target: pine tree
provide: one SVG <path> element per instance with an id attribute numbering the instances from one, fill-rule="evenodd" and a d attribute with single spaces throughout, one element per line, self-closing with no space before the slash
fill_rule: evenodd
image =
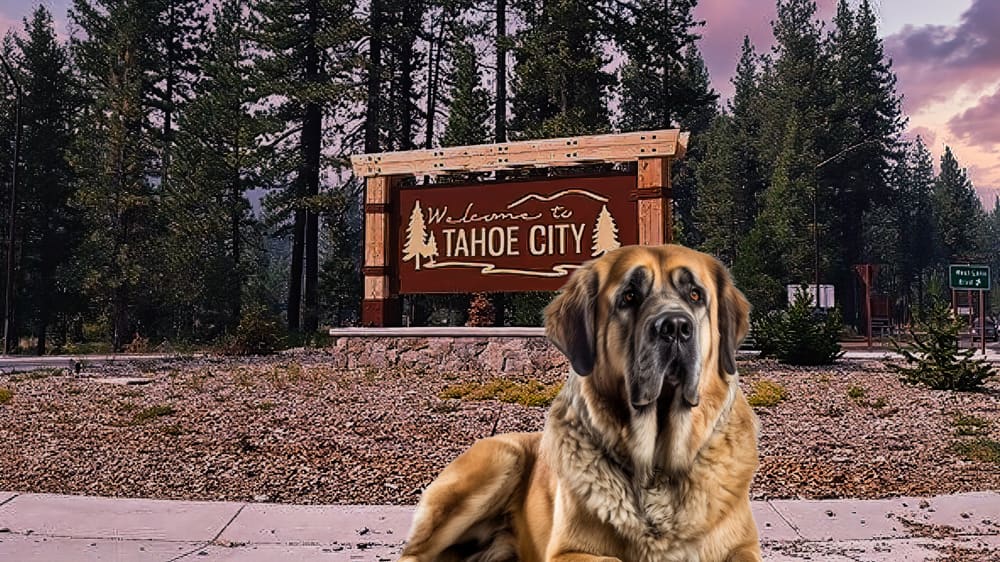
<path id="1" fill-rule="evenodd" d="M 265 187 L 263 171 L 268 153 L 257 140 L 275 132 L 274 123 L 250 112 L 257 100 L 254 89 L 256 78 L 247 47 L 249 22 L 241 0 L 223 0 L 213 11 L 211 31 L 202 60 L 202 78 L 193 90 L 192 100 L 180 113 L 175 152 L 170 168 L 173 180 L 165 186 L 164 207 L 169 223 L 165 261 L 172 309 L 177 315 L 174 325 L 197 337 L 210 338 L 235 329 L 241 317 L 244 289 L 249 267 L 244 232 L 250 219 L 250 206 L 244 194 L 247 190 Z"/>
<path id="2" fill-rule="evenodd" d="M 156 143 L 147 126 L 151 107 L 150 85 L 145 78 L 154 58 L 148 43 L 157 14 L 153 5 L 137 0 L 74 0 L 69 17 L 81 34 L 70 39 L 87 106 L 79 116 L 77 128 L 87 133 L 76 138 L 70 161 L 78 182 L 74 202 L 86 221 L 87 231 L 81 251 L 82 259 L 86 262 L 83 283 L 87 296 L 98 305 L 97 313 L 109 321 L 113 348 L 120 351 L 136 330 L 147 330 L 135 322 L 141 317 L 152 318 L 148 308 L 159 299 L 155 295 L 161 285 L 156 274 L 161 226 L 155 189 L 150 180 L 150 171 L 154 169 Z"/>
<path id="3" fill-rule="evenodd" d="M 905 364 L 897 363 L 889 364 L 893 369 L 899 372 L 903 381 L 910 384 L 921 384 L 937 390 L 979 391 L 987 380 L 994 375 L 992 365 L 982 358 L 974 357 L 975 349 L 960 349 L 960 333 L 963 329 L 962 320 L 952 316 L 947 302 L 935 302 L 926 313 L 925 319 L 909 332 L 914 344 L 904 347 L 897 342 L 893 342 L 897 352 L 903 356 Z"/>
<path id="4" fill-rule="evenodd" d="M 839 0 L 833 30 L 827 38 L 825 48 L 830 67 L 831 105 L 826 112 L 828 123 L 824 130 L 826 157 L 834 159 L 820 169 L 820 184 L 833 193 L 830 212 L 835 219 L 831 233 L 840 243 L 830 250 L 836 251 L 835 262 L 844 265 L 871 261 L 874 257 L 865 255 L 864 249 L 880 244 L 879 240 L 865 240 L 865 228 L 859 228 L 858 219 L 875 207 L 887 204 L 892 196 L 891 178 L 896 164 L 903 156 L 898 138 L 905 125 L 899 97 L 895 90 L 896 79 L 877 33 L 877 21 L 868 0 L 862 0 L 856 11 L 852 11 L 846 0 Z M 852 273 L 842 266 L 838 282 L 842 291 L 853 283 Z M 857 319 L 852 301 L 844 300 L 849 319 Z M 868 230 L 874 237 L 884 234 Z"/>
<path id="5" fill-rule="evenodd" d="M 357 86 L 353 78 L 357 59 L 355 47 L 362 28 L 355 16 L 354 0 L 282 0 L 259 4 L 260 16 L 255 47 L 259 54 L 257 62 L 266 79 L 259 93 L 264 98 L 271 96 L 284 100 L 274 110 L 273 116 L 279 117 L 287 123 L 285 138 L 296 138 L 286 143 L 287 154 L 282 160 L 286 165 L 285 193 L 271 201 L 272 221 L 281 225 L 293 235 L 287 306 L 287 321 L 290 332 L 314 332 L 318 325 L 319 220 L 323 199 L 320 195 L 324 117 L 348 99 Z"/>
<path id="6" fill-rule="evenodd" d="M 490 139 L 490 133 L 488 126 L 491 110 L 488 91 L 482 88 L 474 45 L 467 41 L 462 41 L 453 46 L 454 71 L 447 125 L 441 140 L 442 146 L 455 146 L 484 143 Z"/>
<path id="7" fill-rule="evenodd" d="M 755 309 L 765 312 L 778 307 L 783 302 L 783 287 L 788 284 L 813 283 L 817 267 L 828 271 L 827 252 L 816 253 L 817 242 L 827 240 L 828 225 L 824 216 L 817 213 L 817 185 L 815 175 L 816 155 L 809 137 L 810 127 L 799 127 L 799 116 L 792 116 L 769 186 L 764 194 L 761 212 L 749 235 L 744 241 L 734 268 L 734 274 L 740 281 L 756 286 L 746 291 Z"/>
<path id="8" fill-rule="evenodd" d="M 584 0 L 543 1 L 539 2 L 525 0 L 518 5 L 526 27 L 518 34 L 514 51 L 515 61 L 512 104 L 513 116 L 508 127 L 511 137 L 519 139 L 541 138 L 602 133 L 610 129 L 606 100 L 608 89 L 614 82 L 614 77 L 602 69 L 609 62 L 599 43 L 603 25 L 593 4 Z"/>
<path id="9" fill-rule="evenodd" d="M 67 159 L 71 138 L 71 128 L 76 99 L 67 50 L 57 39 L 52 16 L 41 4 L 25 22 L 23 37 L 17 39 L 24 94 L 22 118 L 25 125 L 22 143 L 22 167 L 18 179 L 22 211 L 18 219 L 21 241 L 21 301 L 27 305 L 21 317 L 30 318 L 32 332 L 36 339 L 36 353 L 45 354 L 48 329 L 58 314 L 74 307 L 74 281 L 68 271 L 73 253 L 81 234 L 77 214 L 69 205 L 73 192 L 73 180 Z"/>
<path id="10" fill-rule="evenodd" d="M 620 126 L 624 130 L 639 130 L 669 128 L 680 123 L 682 119 L 714 105 L 717 95 L 702 81 L 704 66 L 695 43 L 701 37 L 694 31 L 705 23 L 694 19 L 693 12 L 698 0 L 639 0 L 627 6 L 617 23 L 616 38 L 629 60 L 621 71 L 622 108 Z M 701 130 L 707 129 L 709 122 L 704 122 Z"/>
<path id="11" fill-rule="evenodd" d="M 148 3 L 157 11 L 148 36 L 152 60 L 146 80 L 150 83 L 151 105 L 157 112 L 159 119 L 159 129 L 156 133 L 159 138 L 159 167 L 157 171 L 161 183 L 168 184 L 171 155 L 176 137 L 176 121 L 179 110 L 192 98 L 199 75 L 208 23 L 207 13 L 201 0 L 156 0 Z"/>
<path id="12" fill-rule="evenodd" d="M 965 169 L 961 168 L 950 147 L 946 146 L 940 162 L 940 171 L 934 184 L 933 195 L 934 222 L 937 235 L 937 242 L 942 262 L 958 259 L 968 259 L 980 253 L 979 242 L 984 217 L 982 207 Z"/>

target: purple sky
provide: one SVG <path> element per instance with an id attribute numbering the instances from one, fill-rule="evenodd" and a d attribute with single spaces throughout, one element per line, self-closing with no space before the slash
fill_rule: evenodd
<path id="1" fill-rule="evenodd" d="M 880 32 L 899 79 L 898 87 L 902 93 L 912 135 L 920 134 L 937 156 L 949 144 L 963 165 L 968 167 L 973 180 L 985 197 L 988 189 L 1000 189 L 1000 22 L 1000 0 L 870 0 L 879 18 Z M 759 51 L 771 46 L 770 23 L 775 13 L 774 0 L 701 0 L 695 15 L 706 21 L 701 46 L 716 89 L 727 97 L 732 91 L 729 79 L 734 70 L 743 36 L 749 35 Z M 38 2 L 34 0 L 0 0 L 0 33 L 19 20 Z M 61 33 L 65 34 L 65 14 L 71 0 L 41 0 L 55 15 Z M 818 0 L 821 19 L 830 20 L 837 0 Z"/>

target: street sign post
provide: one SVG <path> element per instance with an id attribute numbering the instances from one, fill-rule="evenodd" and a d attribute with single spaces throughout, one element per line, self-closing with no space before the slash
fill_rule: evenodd
<path id="1" fill-rule="evenodd" d="M 976 265 L 968 264 L 964 265 L 956 264 L 952 264 L 949 267 L 950 288 L 957 290 L 989 290 L 991 283 L 990 268 L 986 265 Z"/>
<path id="2" fill-rule="evenodd" d="M 968 306 L 970 314 L 970 343 L 974 347 L 975 341 L 971 334 L 972 328 L 971 316 L 972 306 L 971 291 L 979 291 L 979 310 L 981 350 L 985 355 L 985 292 L 991 289 L 991 279 L 989 266 L 976 264 L 950 264 L 949 269 L 949 278 L 950 286 L 953 291 L 953 302 L 955 290 L 964 290 L 969 292 Z"/>

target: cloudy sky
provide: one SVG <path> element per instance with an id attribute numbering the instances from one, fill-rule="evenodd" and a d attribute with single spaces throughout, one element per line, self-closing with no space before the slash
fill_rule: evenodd
<path id="1" fill-rule="evenodd" d="M 974 183 L 985 200 L 992 202 L 992 192 L 1000 193 L 1000 0 L 871 0 L 879 20 L 880 32 L 899 80 L 898 88 L 904 95 L 904 109 L 909 117 L 909 133 L 921 135 L 937 157 L 946 145 L 951 146 L 962 165 L 967 167 Z M 743 35 L 749 35 L 759 51 L 771 46 L 770 23 L 775 13 L 774 0 L 700 0 L 696 16 L 706 21 L 701 44 L 716 89 L 727 97 L 733 90 L 728 80 L 734 71 Z M 0 33 L 28 12 L 38 0 L 0 0 Z M 65 12 L 71 0 L 41 0 L 56 16 L 61 33 L 65 33 Z M 818 0 L 821 18 L 829 22 L 837 0 Z"/>

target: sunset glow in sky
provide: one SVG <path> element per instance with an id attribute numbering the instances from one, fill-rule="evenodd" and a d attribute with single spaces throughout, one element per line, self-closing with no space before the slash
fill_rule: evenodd
<path id="1" fill-rule="evenodd" d="M 898 89 L 904 96 L 904 109 L 909 118 L 909 135 L 921 135 L 937 159 L 946 144 L 951 146 L 961 164 L 968 168 L 971 178 L 991 209 L 993 192 L 1000 194 L 1000 0 L 870 0 L 879 19 L 880 32 L 898 78 Z M 749 35 L 759 51 L 771 48 L 770 22 L 775 16 L 774 0 L 700 0 L 696 15 L 707 22 L 702 31 L 701 48 L 709 67 L 715 88 L 726 98 L 733 92 L 729 80 L 735 68 L 743 35 Z M 38 2 L 33 0 L 0 0 L 0 33 L 16 23 Z M 66 12 L 71 0 L 42 0 L 56 17 L 60 33 L 66 33 Z M 836 0 L 818 0 L 821 19 L 829 21 L 835 9 Z M 855 5 L 861 0 L 850 0 Z"/>

